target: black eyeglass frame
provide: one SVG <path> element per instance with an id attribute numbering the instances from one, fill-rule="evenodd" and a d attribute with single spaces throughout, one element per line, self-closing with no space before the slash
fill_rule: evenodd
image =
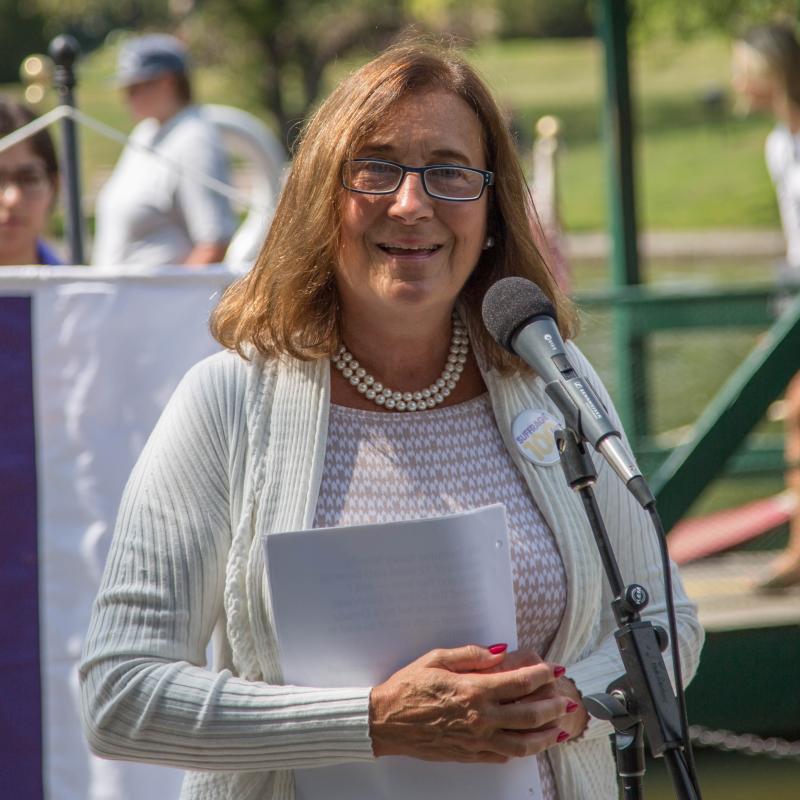
<path id="1" fill-rule="evenodd" d="M 390 195 L 397 191 L 402 184 L 407 173 L 412 173 L 420 175 L 423 188 L 427 195 L 434 199 L 449 202 L 473 202 L 478 200 L 482 197 L 486 187 L 494 185 L 494 172 L 456 164 L 435 164 L 422 167 L 412 167 L 385 159 L 371 158 L 348 159 L 343 165 L 340 177 L 342 185 L 345 189 L 352 192 L 370 195 Z M 431 170 L 443 168 L 456 168 L 481 175 L 483 179 L 479 194 L 475 197 L 461 198 L 444 197 L 433 193 L 427 186 L 426 173 Z M 365 162 L 372 162 L 390 165 L 401 169 L 399 180 L 394 188 L 390 190 L 373 191 L 358 189 L 349 186 L 345 183 L 344 174 L 345 167 L 349 163 L 362 163 Z"/>

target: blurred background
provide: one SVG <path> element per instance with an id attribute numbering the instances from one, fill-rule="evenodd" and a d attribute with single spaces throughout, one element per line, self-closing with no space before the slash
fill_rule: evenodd
<path id="1" fill-rule="evenodd" d="M 636 275 L 623 281 L 611 262 L 609 176 L 614 170 L 607 128 L 608 92 L 603 39 L 598 35 L 600 0 L 381 0 L 0 0 L 0 90 L 25 100 L 41 114 L 57 105 L 45 51 L 55 34 L 70 33 L 81 43 L 76 100 L 80 110 L 125 133 L 134 126 L 111 82 L 120 44 L 129 34 L 164 30 L 183 38 L 192 52 L 198 101 L 241 107 L 264 121 L 290 154 L 300 124 L 339 79 L 408 29 L 456 36 L 504 105 L 532 182 L 535 141 L 549 140 L 539 176 L 548 195 L 541 200 L 571 290 L 584 314 L 580 342 L 616 396 L 647 474 L 655 476 L 675 447 L 690 440 L 697 416 L 710 407 L 774 320 L 775 264 L 784 250 L 774 192 L 763 159 L 764 139 L 774 123 L 769 117 L 739 113 L 730 86 L 731 39 L 751 24 L 777 19 L 800 21 L 800 3 L 775 0 L 637 0 L 628 4 L 627 38 L 631 88 L 635 202 L 640 240 Z M 689 589 L 708 612 L 709 641 L 699 677 L 689 692 L 690 722 L 723 733 L 704 736 L 717 746 L 697 748 L 704 797 L 736 800 L 766 790 L 773 800 L 800 798 L 800 746 L 783 743 L 800 738 L 800 594 L 780 597 L 778 611 L 745 623 L 712 614 L 714 602 L 733 608 L 752 605 L 740 572 L 717 569 L 717 550 L 686 568 Z M 674 516 L 697 518 L 774 496 L 782 489 L 780 407 L 774 405 L 737 438 L 736 458 L 700 481 L 703 491 L 685 492 Z M 118 158 L 122 145 L 83 127 L 79 139 L 84 211 L 90 239 L 95 196 Z M 620 307 L 640 308 L 636 340 L 645 352 L 646 370 L 620 369 L 619 324 Z M 738 545 L 732 555 L 779 549 L 786 538 L 785 520 Z M 645 783 L 651 799 L 673 796 L 663 764 L 652 763 Z M 234 163 L 235 181 L 244 188 L 250 180 L 246 163 Z M 690 300 L 697 300 L 677 325 L 672 309 Z M 63 238 L 63 216 L 56 213 L 52 239 Z"/>

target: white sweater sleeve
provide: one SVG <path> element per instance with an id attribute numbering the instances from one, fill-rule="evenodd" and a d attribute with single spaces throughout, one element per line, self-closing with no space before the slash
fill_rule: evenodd
<path id="1" fill-rule="evenodd" d="M 594 491 L 625 584 L 638 583 L 645 587 L 651 597 L 642 618 L 668 630 L 661 557 L 657 536 L 649 516 L 634 499 L 602 457 L 595 455 L 594 462 L 598 472 L 598 481 Z M 622 663 L 613 634 L 617 627 L 611 608 L 612 595 L 604 574 L 599 627 L 595 645 L 586 657 L 569 666 L 568 673 L 584 695 L 606 691 L 608 684 L 623 673 Z M 696 607 L 686 596 L 677 567 L 671 563 L 671 570 L 679 645 L 684 682 L 688 683 L 695 674 L 705 634 L 696 616 Z M 609 394 L 599 377 L 577 347 L 569 343 L 570 359 L 578 371 L 590 381 L 618 429 L 623 429 Z M 584 738 L 608 734 L 610 729 L 607 723 L 591 718 Z M 665 657 L 667 668 L 672 678 L 672 661 L 667 650 Z"/>
<path id="2" fill-rule="evenodd" d="M 245 364 L 228 352 L 205 360 L 187 374 L 163 413 L 130 478 L 121 503 L 114 537 L 87 638 L 81 670 L 84 727 L 92 750 L 102 756 L 166 764 L 188 769 L 253 771 L 313 766 L 373 758 L 368 728 L 369 688 L 333 689 L 280 686 L 240 679 L 227 670 L 215 673 L 204 668 L 206 648 L 215 625 L 223 616 L 223 588 L 232 524 L 241 495 L 247 456 L 244 405 Z"/>

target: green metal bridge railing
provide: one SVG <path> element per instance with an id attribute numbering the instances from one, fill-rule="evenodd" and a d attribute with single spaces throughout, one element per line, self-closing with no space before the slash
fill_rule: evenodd
<path id="1" fill-rule="evenodd" d="M 763 417 L 770 403 L 779 396 L 798 369 L 800 352 L 800 294 L 759 341 L 755 348 L 711 401 L 695 424 L 691 440 L 673 451 L 653 477 L 652 486 L 658 501 L 665 527 L 669 529 L 688 509 L 715 476 L 722 471 L 729 459 L 740 447 L 744 439 Z"/>
<path id="2" fill-rule="evenodd" d="M 710 401 L 691 429 L 688 439 L 676 447 L 666 447 L 640 426 L 634 426 L 631 440 L 644 471 L 649 475 L 666 529 L 671 528 L 710 484 L 722 473 L 739 474 L 780 470 L 783 463 L 782 436 L 765 436 L 754 442 L 749 435 L 763 418 L 769 405 L 781 394 L 789 380 L 800 368 L 800 293 L 776 320 L 774 309 L 775 286 L 764 286 L 728 289 L 698 288 L 685 291 L 640 285 L 578 295 L 577 304 L 587 310 L 611 308 L 617 316 L 625 316 L 627 331 L 644 343 L 651 334 L 665 331 L 734 328 L 767 329 L 753 350 Z M 628 383 L 618 387 L 617 394 L 633 405 L 642 391 Z"/>

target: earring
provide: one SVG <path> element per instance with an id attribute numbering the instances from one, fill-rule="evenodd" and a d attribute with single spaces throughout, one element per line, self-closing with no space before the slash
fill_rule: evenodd
<path id="1" fill-rule="evenodd" d="M 493 236 L 489 235 L 487 237 L 483 246 L 484 251 L 493 247 L 495 243 L 494 238 Z"/>

